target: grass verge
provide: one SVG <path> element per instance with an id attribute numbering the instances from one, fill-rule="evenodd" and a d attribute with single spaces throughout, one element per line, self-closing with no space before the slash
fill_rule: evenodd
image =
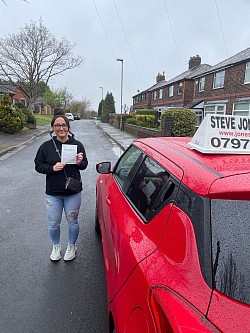
<path id="1" fill-rule="evenodd" d="M 50 124 L 53 116 L 49 115 L 38 115 L 34 114 L 35 117 L 37 122 L 36 121 L 36 125 L 41 126 L 45 125 Z"/>

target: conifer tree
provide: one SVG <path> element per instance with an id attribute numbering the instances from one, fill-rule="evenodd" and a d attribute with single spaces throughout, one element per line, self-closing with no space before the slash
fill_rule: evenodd
<path id="1" fill-rule="evenodd" d="M 9 133 L 9 134 L 13 134 L 21 130 L 22 126 L 22 122 L 21 118 L 16 110 L 12 104 L 11 99 L 7 93 L 4 93 L 0 101 L 0 132 Z"/>
<path id="2" fill-rule="evenodd" d="M 104 113 L 108 114 L 109 113 L 115 113 L 115 103 L 114 98 L 112 94 L 112 93 L 107 92 L 107 94 L 104 101 Z"/>

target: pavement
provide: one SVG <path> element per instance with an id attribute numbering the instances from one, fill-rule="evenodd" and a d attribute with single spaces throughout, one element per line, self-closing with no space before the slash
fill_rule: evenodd
<path id="1" fill-rule="evenodd" d="M 19 133 L 14 134 L 10 134 L 0 133 L 0 156 L 4 155 L 32 141 L 36 138 L 50 131 L 50 125 L 43 126 L 39 126 L 35 129 L 28 129 Z M 102 131 L 110 138 L 118 144 L 123 151 L 127 149 L 128 147 L 136 138 L 132 135 L 128 133 L 114 127 L 109 124 L 105 123 L 101 123 L 100 121 L 95 121 L 96 126 Z"/>
<path id="2" fill-rule="evenodd" d="M 137 139 L 136 137 L 131 134 L 121 130 L 107 123 L 103 123 L 99 121 L 95 121 L 97 127 L 101 129 L 105 134 L 118 144 L 123 151 L 125 151 L 130 145 L 133 141 Z"/>

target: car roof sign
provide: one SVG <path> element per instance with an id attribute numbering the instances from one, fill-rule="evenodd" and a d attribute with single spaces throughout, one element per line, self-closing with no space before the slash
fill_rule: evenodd
<path id="1" fill-rule="evenodd" d="M 190 142 L 187 144 L 189 148 L 194 149 L 200 152 L 210 154 L 250 154 L 250 117 L 244 116 L 235 116 L 225 115 L 211 114 L 207 114 L 200 126 L 197 130 Z"/>

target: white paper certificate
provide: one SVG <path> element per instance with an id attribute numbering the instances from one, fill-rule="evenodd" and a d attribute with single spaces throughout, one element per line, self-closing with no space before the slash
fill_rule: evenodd
<path id="1" fill-rule="evenodd" d="M 142 190 L 147 197 L 150 197 L 155 190 L 156 188 L 152 181 L 150 180 L 147 184 Z"/>
<path id="2" fill-rule="evenodd" d="M 63 144 L 62 147 L 61 158 L 61 162 L 65 164 L 76 164 L 76 163 L 77 157 L 76 159 L 77 151 L 77 145 L 75 145 Z"/>

